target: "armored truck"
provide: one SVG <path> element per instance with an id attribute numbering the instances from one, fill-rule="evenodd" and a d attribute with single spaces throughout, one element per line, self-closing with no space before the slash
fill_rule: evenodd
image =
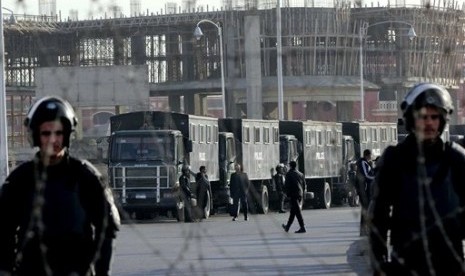
<path id="1" fill-rule="evenodd" d="M 272 180 L 275 168 L 279 162 L 280 147 L 279 132 L 279 125 L 277 120 L 263 120 L 232 118 L 217 119 L 220 132 L 228 132 L 234 134 L 235 142 L 236 156 L 235 161 L 241 165 L 243 169 L 247 174 L 251 183 L 250 200 L 250 208 L 252 212 L 267 213 L 269 209 L 269 192 L 272 188 Z M 223 204 L 228 204 L 224 201 Z"/>
<path id="2" fill-rule="evenodd" d="M 187 165 L 196 171 L 201 165 L 206 166 L 211 186 L 205 192 L 205 201 L 198 203 L 203 211 L 203 217 L 208 218 L 212 209 L 212 188 L 219 192 L 220 178 L 225 179 L 230 175 L 231 165 L 234 161 L 234 149 L 228 148 L 234 139 L 231 134 L 224 133 L 218 134 L 218 122 L 216 118 L 204 117 L 171 112 L 151 111 L 142 111 L 117 115 L 110 117 L 111 133 L 109 144 L 108 163 L 109 179 L 117 199 L 125 211 L 135 214 L 136 218 L 144 218 L 155 213 L 170 215 L 174 214 L 180 219 L 179 213 L 180 205 L 178 201 L 178 180 L 183 166 Z M 191 181 L 194 186 L 195 181 L 192 173 Z M 223 143 L 220 148 L 219 141 Z M 228 194 L 224 192 L 219 194 Z"/>
<path id="3" fill-rule="evenodd" d="M 389 145 L 397 143 L 397 128 L 395 123 L 351 122 L 295 121 L 279 121 L 279 126 L 281 146 L 280 162 L 287 165 L 291 161 L 297 161 L 299 170 L 305 175 L 307 197 L 305 202 L 310 202 L 313 206 L 321 208 L 330 208 L 332 202 L 340 204 L 347 200 L 352 205 L 357 205 L 357 196 L 351 182 L 355 163 L 364 149 L 370 149 L 375 157 L 380 155 L 385 148 Z M 285 146 L 294 144 L 295 149 L 287 150 Z"/>

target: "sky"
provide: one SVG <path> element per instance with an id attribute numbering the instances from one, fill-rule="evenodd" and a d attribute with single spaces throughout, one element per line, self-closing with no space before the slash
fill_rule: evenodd
<path id="1" fill-rule="evenodd" d="M 109 7 L 117 5 L 121 7 L 124 15 L 129 16 L 130 12 L 130 0 L 56 0 L 57 8 L 57 13 L 61 11 L 62 18 L 68 18 L 69 10 L 73 9 L 78 10 L 78 19 L 85 19 L 93 17 L 96 18 L 103 17 L 106 11 L 108 14 Z M 30 14 L 35 15 L 39 14 L 39 0 L 0 0 L 1 6 L 13 10 L 15 14 Z M 167 1 L 159 0 L 140 0 L 142 13 L 148 10 L 154 13 L 158 12 L 165 7 L 165 2 L 175 2 L 181 7 L 183 0 L 171 0 Z M 222 2 L 221 0 L 197 0 L 197 5 L 209 5 L 209 7 L 215 6 L 219 8 Z M 51 0 L 42 0 L 46 2 Z"/>
<path id="2" fill-rule="evenodd" d="M 96 18 L 105 17 L 105 13 L 110 16 L 109 8 L 116 5 L 122 8 L 122 13 L 128 17 L 130 14 L 130 0 L 55 0 L 57 5 L 57 12 L 59 15 L 61 10 L 61 17 L 63 20 L 67 18 L 71 9 L 78 10 L 78 19 L 82 20 L 92 18 Z M 13 10 L 15 14 L 24 14 L 39 15 L 39 1 L 53 1 L 51 0 L 0 0 L 1 6 Z M 142 12 L 159 13 L 164 9 L 166 2 L 176 2 L 178 7 L 182 6 L 183 0 L 140 0 Z M 213 7 L 216 9 L 220 8 L 222 1 L 220 0 L 197 0 L 197 6 L 203 5 L 204 6 L 208 5 L 211 11 Z M 386 2 L 389 0 L 362 0 L 363 2 L 370 3 Z M 423 0 L 397 0 L 398 1 L 405 1 L 409 4 L 418 3 Z M 289 0 L 291 3 L 304 3 L 304 1 L 313 2 L 310 0 Z M 327 3 L 331 3 L 335 0 L 315 0 L 315 2 Z M 259 0 L 262 1 L 274 1 L 272 0 Z M 443 0 L 431 0 L 436 2 Z M 390 0 L 392 4 L 395 0 Z M 240 3 L 245 0 L 239 0 Z M 449 2 L 454 0 L 445 0 Z M 281 0 L 283 2 L 288 0 Z"/>

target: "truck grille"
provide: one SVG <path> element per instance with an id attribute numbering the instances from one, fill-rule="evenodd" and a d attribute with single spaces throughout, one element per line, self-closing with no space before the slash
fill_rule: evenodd
<path id="1" fill-rule="evenodd" d="M 157 166 L 150 167 L 115 167 L 111 169 L 111 174 L 112 184 L 113 188 L 124 188 L 144 189 L 151 188 L 155 189 L 159 187 L 162 189 L 171 187 L 170 183 L 174 183 L 175 171 L 175 167 Z M 168 172 L 171 171 L 171 174 Z"/>

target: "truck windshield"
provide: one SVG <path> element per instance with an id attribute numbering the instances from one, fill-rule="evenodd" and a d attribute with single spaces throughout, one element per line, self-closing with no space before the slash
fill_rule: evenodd
<path id="1" fill-rule="evenodd" d="M 174 140 L 172 136 L 168 135 L 152 135 L 150 136 L 128 136 L 116 137 L 112 140 L 110 161 L 114 162 L 144 160 L 170 162 L 173 162 L 174 158 Z"/>

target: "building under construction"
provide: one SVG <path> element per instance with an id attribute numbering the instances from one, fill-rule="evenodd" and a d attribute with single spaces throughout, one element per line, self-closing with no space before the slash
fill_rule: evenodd
<path id="1" fill-rule="evenodd" d="M 282 73 L 284 115 L 289 119 L 360 120 L 361 102 L 365 111 L 364 120 L 396 121 L 398 114 L 397 106 L 409 87 L 419 82 L 437 82 L 447 87 L 455 99 L 456 111 L 453 122 L 463 123 L 461 82 L 463 74 L 464 10 L 457 2 L 438 1 L 416 6 L 391 4 L 381 7 L 335 0 L 330 6 L 319 6 L 313 1 L 284 1 L 280 9 L 276 9 L 276 1 L 224 1 L 224 8 L 213 10 L 209 7 L 196 7 L 190 3 L 185 7 L 170 6 L 169 10 L 118 18 L 107 18 L 77 21 L 47 16 L 18 16 L 14 26 L 4 22 L 8 133 L 10 150 L 27 146 L 22 122 L 33 97 L 48 94 L 57 94 L 69 99 L 78 111 L 83 128 L 78 137 L 97 122 L 95 116 L 103 111 L 112 114 L 129 110 L 156 108 L 157 99 L 166 99 L 169 110 L 208 115 L 207 95 L 221 95 L 224 88 L 227 117 L 244 116 L 251 118 L 278 118 L 278 76 Z M 281 22 L 282 52 L 282 71 L 277 69 L 277 21 Z M 203 35 L 197 40 L 193 31 L 201 19 L 207 19 L 215 24 L 200 23 Z M 224 64 L 224 79 L 220 72 Z M 361 74 L 363 78 L 363 90 L 361 90 Z"/>

